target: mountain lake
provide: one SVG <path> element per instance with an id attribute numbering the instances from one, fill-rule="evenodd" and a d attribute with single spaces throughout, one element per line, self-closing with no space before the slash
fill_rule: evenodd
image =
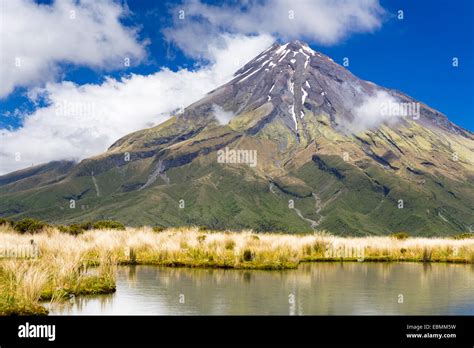
<path id="1" fill-rule="evenodd" d="M 65 302 L 47 305 L 52 315 L 280 315 L 474 315 L 474 265 L 433 263 L 329 262 L 302 263 L 295 270 L 275 271 L 220 269 L 166 268 L 151 266 L 119 266 L 117 273 L 117 290 L 114 294 L 94 296 L 80 296 Z"/>

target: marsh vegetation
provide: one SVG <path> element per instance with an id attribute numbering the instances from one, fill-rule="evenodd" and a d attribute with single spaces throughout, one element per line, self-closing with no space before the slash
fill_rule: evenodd
<path id="1" fill-rule="evenodd" d="M 162 266 L 278 270 L 295 268 L 303 261 L 408 261 L 474 263 L 474 238 L 417 238 L 405 236 L 367 237 L 338 237 L 323 232 L 311 234 L 293 235 L 272 233 L 258 234 L 251 231 L 235 232 L 218 232 L 195 227 L 186 228 L 154 229 L 149 227 L 135 228 L 109 228 L 82 230 L 78 233 L 63 233 L 59 227 L 44 226 L 33 234 L 28 232 L 19 232 L 9 224 L 2 224 L 0 228 L 0 246 L 1 250 L 0 267 L 0 314 L 48 314 L 41 301 L 63 301 L 78 295 L 109 293 L 115 291 L 116 265 L 157 265 Z M 32 247 L 30 254 L 24 250 Z"/>

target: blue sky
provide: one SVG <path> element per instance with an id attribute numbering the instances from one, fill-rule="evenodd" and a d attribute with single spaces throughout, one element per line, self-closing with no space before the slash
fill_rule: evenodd
<path id="1" fill-rule="evenodd" d="M 364 0 L 357 4 L 346 15 L 340 10 L 349 6 L 345 0 L 334 1 L 335 5 L 313 5 L 309 14 L 296 29 L 285 24 L 265 23 L 265 14 L 287 5 L 271 5 L 268 1 L 252 2 L 242 7 L 238 2 L 162 1 L 130 0 L 117 2 L 103 0 L 103 4 L 118 11 L 115 29 L 104 29 L 99 22 L 91 22 L 90 35 L 103 35 L 112 45 L 104 50 L 93 38 L 86 53 L 80 41 L 64 48 L 64 40 L 73 41 L 76 36 L 82 40 L 88 29 L 80 34 L 66 22 L 63 29 L 52 24 L 41 33 L 68 32 L 66 38 L 58 39 L 59 48 L 53 46 L 51 54 L 40 49 L 38 69 L 18 80 L 12 72 L 11 84 L 12 88 L 3 90 L 0 101 L 0 128 L 5 130 L 2 144 L 21 144 L 21 133 L 30 138 L 26 128 L 44 117 L 44 124 L 51 124 L 53 119 L 47 120 L 48 106 L 75 93 L 87 98 L 91 94 L 111 96 L 112 90 L 121 90 L 126 97 L 128 79 L 140 86 L 141 80 L 151 81 L 152 76 L 160 79 L 158 86 L 167 88 L 165 77 L 173 80 L 171 89 L 178 90 L 179 80 L 184 75 L 183 83 L 211 88 L 222 80 L 214 75 L 231 68 L 215 68 L 226 53 L 231 56 L 237 52 L 224 52 L 236 42 L 213 40 L 222 34 L 249 38 L 248 55 L 239 52 L 240 65 L 272 40 L 285 41 L 296 38 L 308 42 L 311 47 L 325 53 L 341 64 L 344 57 L 349 57 L 349 70 L 359 77 L 383 86 L 399 90 L 446 114 L 451 121 L 474 132 L 474 71 L 472 66 L 474 49 L 473 1 L 424 0 L 412 1 L 390 0 Z M 97 152 L 114 138 L 137 128 L 154 124 L 163 119 L 151 116 L 131 126 L 127 124 L 114 133 L 104 134 L 100 126 L 79 131 L 73 128 L 62 138 L 71 140 L 71 133 L 77 143 L 57 145 L 57 149 L 71 147 L 71 151 L 55 157 L 80 158 L 91 153 L 76 150 L 82 139 L 78 133 L 97 132 L 97 138 L 106 138 L 103 143 L 98 141 L 90 145 Z M 62 17 L 74 8 L 78 17 L 92 13 L 99 18 L 105 12 L 88 4 L 90 0 L 79 1 L 66 0 L 67 7 L 61 7 L 51 1 L 36 1 L 23 11 L 17 11 L 15 16 L 21 16 L 27 10 L 42 16 L 51 22 L 55 22 L 50 12 Z M 177 105 L 166 104 L 147 111 L 152 115 L 165 113 Z M 199 74 L 208 73 L 207 67 L 213 67 L 213 77 L 202 82 Z M 128 67 L 116 63 L 129 56 L 132 65 Z M 180 91 L 197 97 L 206 91 L 191 91 Z M 35 33 L 35 28 L 28 28 L 29 22 L 25 20 L 25 33 Z M 362 12 L 354 24 L 350 12 Z M 186 19 L 179 21 L 179 10 L 186 10 Z M 397 19 L 397 10 L 404 10 L 404 20 Z M 453 56 L 459 58 L 459 67 L 452 67 Z M 97 105 L 92 100 L 90 104 L 108 111 L 110 106 Z M 50 155 L 39 156 L 31 154 L 31 158 L 52 159 Z M 322 19 L 316 20 L 319 11 L 326 11 Z M 73 121 L 79 127 L 84 118 L 78 118 Z M 175 75 L 162 73 L 164 68 L 170 69 Z M 296 20 L 301 13 L 297 5 L 295 10 Z M 4 36 L 8 27 L 4 24 L 1 32 Z M 20 145 L 11 145 L 8 151 L 13 151 Z M 334 27 L 333 32 L 325 31 L 327 27 Z M 136 117 L 131 113 L 120 118 Z M 50 6 L 56 6 L 55 11 L 49 11 Z M 187 103 L 189 99 L 184 98 L 180 103 Z M 323 20 L 325 26 L 317 26 Z M 214 22 L 212 15 L 219 19 Z M 56 145 L 49 149 L 55 151 Z"/>

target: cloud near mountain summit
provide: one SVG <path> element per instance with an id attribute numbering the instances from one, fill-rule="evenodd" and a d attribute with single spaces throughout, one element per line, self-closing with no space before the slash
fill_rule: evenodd
<path id="1" fill-rule="evenodd" d="M 34 102 L 42 100 L 47 106 L 38 106 L 33 112 L 19 115 L 25 120 L 20 128 L 0 130 L 0 140 L 2 144 L 0 174 L 48 161 L 66 159 L 80 160 L 103 151 L 117 139 L 126 134 L 164 121 L 174 109 L 185 107 L 216 87 L 228 81 L 234 72 L 276 40 L 292 37 L 308 37 L 324 44 L 333 44 L 353 33 L 371 31 L 380 27 L 384 11 L 376 0 L 350 1 L 248 1 L 244 7 L 207 5 L 199 1 L 187 1 L 171 9 L 176 18 L 172 25 L 164 30 L 165 37 L 174 43 L 189 56 L 203 58 L 194 69 L 169 70 L 165 68 L 148 75 L 133 74 L 116 79 L 109 77 L 99 84 L 91 83 L 80 85 L 70 81 L 54 82 L 60 71 L 61 62 L 101 69 L 112 68 L 126 57 L 137 63 L 146 56 L 146 45 L 136 38 L 137 29 L 124 26 L 118 19 L 129 14 L 126 7 L 109 0 L 94 2 L 90 0 L 55 2 L 51 5 L 39 5 L 30 1 L 1 1 L 7 25 L 2 25 L 3 30 L 13 30 L 16 35 L 32 40 L 21 45 L 7 40 L 2 47 L 2 61 L 14 62 L 16 56 L 36 57 L 32 60 L 22 59 L 22 69 L 17 69 L 11 64 L 2 64 L 0 68 L 3 77 L 0 97 L 8 95 L 17 86 L 29 87 L 28 94 Z M 11 9 L 19 6 L 24 10 L 17 13 Z M 185 12 L 184 20 L 179 19 L 180 10 Z"/>
<path id="2" fill-rule="evenodd" d="M 297 1 L 283 0 L 247 1 L 237 5 L 212 5 L 206 4 L 199 0 L 187 0 L 173 8 L 174 19 L 173 26 L 165 30 L 166 37 L 189 55 L 195 57 L 206 57 L 208 53 L 205 43 L 210 42 L 220 42 L 219 34 L 223 32 L 251 35 L 271 35 L 284 41 L 288 41 L 292 39 L 302 39 L 317 42 L 323 45 L 329 45 L 336 44 L 350 35 L 356 33 L 371 32 L 381 27 L 385 16 L 385 11 L 380 5 L 378 0 L 360 0 L 356 1 L 346 0 L 301 0 Z"/>

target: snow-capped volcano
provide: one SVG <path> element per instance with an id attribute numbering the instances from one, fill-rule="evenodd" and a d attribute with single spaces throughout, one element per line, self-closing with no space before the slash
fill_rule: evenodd
<path id="1" fill-rule="evenodd" d="M 239 69 L 229 82 L 219 87 L 158 126 L 132 133 L 118 140 L 104 153 L 76 164 L 55 162 L 0 177 L 0 216 L 32 216 L 63 222 L 110 218 L 134 225 L 204 225 L 216 228 L 299 231 L 322 229 L 341 234 L 382 234 L 401 230 L 426 235 L 465 232 L 474 225 L 474 135 L 450 122 L 443 114 L 403 94 L 360 79 L 330 58 L 299 41 L 273 45 Z M 219 150 L 228 154 L 234 151 L 255 155 L 250 166 L 241 161 L 219 161 Z M 70 199 L 78 200 L 78 205 L 89 207 L 83 211 L 67 209 Z M 185 208 L 177 209 L 178 201 L 185 201 Z"/>
<path id="2" fill-rule="evenodd" d="M 191 115 L 200 114 L 209 114 L 209 105 L 218 105 L 223 111 L 237 115 L 266 106 L 272 109 L 267 118 L 261 121 L 279 120 L 291 131 L 298 142 L 301 136 L 310 141 L 311 135 L 308 130 L 311 126 L 305 118 L 306 113 L 326 115 L 332 127 L 346 134 L 375 128 L 385 123 L 400 123 L 408 119 L 427 125 L 437 126 L 454 133 L 466 135 L 466 131 L 453 124 L 442 114 L 397 91 L 386 89 L 368 81 L 362 80 L 324 54 L 313 50 L 305 43 L 295 40 L 282 45 L 275 44 L 264 51 L 237 71 L 231 81 L 213 91 L 204 99 L 190 106 L 187 110 Z M 409 110 L 404 113 L 392 109 L 398 105 Z M 387 110 L 384 115 L 384 106 Z M 262 123 L 255 125 L 261 127 Z"/>

